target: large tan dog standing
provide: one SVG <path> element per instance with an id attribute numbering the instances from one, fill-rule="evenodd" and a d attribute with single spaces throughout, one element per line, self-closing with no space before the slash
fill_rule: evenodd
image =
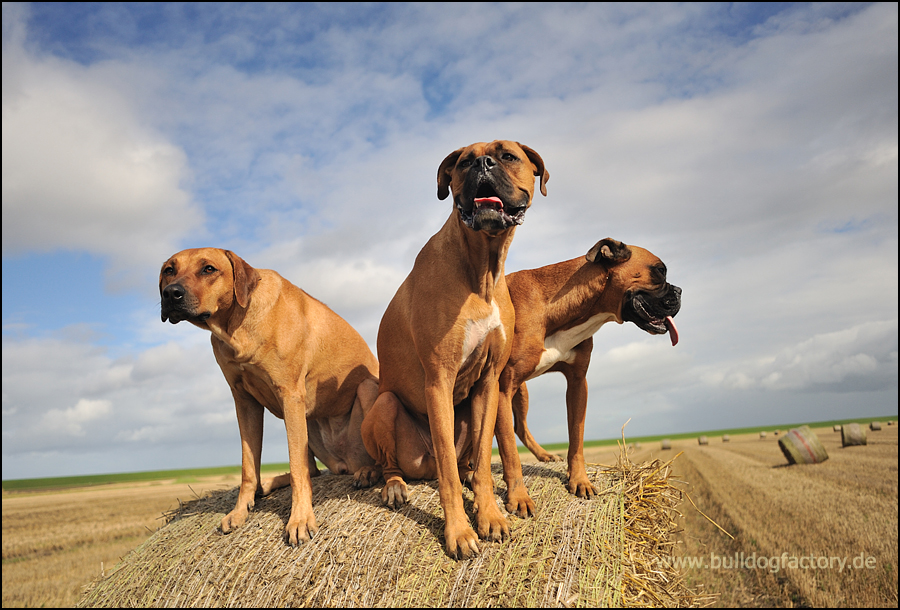
<path id="1" fill-rule="evenodd" d="M 568 458 L 568 491 L 581 497 L 588 497 L 596 493 L 586 474 L 583 447 L 584 426 L 587 406 L 587 373 L 593 345 L 593 335 L 606 322 L 631 322 L 651 334 L 670 334 L 672 345 L 677 344 L 678 336 L 673 318 L 681 307 L 681 289 L 667 282 L 667 268 L 660 259 L 647 250 L 607 238 L 594 245 L 585 256 L 539 268 L 512 273 L 507 276 L 508 289 L 516 311 L 514 345 L 501 379 L 501 401 L 498 419 L 514 414 L 516 432 L 528 448 L 543 462 L 559 459 L 543 449 L 534 439 L 527 427 L 528 396 L 525 381 L 551 371 L 563 372 L 567 381 L 566 403 L 569 439 Z M 511 428 L 512 423 L 500 419 L 498 423 L 498 445 L 504 464 L 517 452 L 514 437 L 500 432 Z"/>
<path id="2" fill-rule="evenodd" d="M 242 477 L 236 506 L 220 523 L 225 534 L 245 523 L 257 493 L 266 494 L 289 483 L 292 487 L 292 509 L 285 531 L 286 541 L 294 547 L 318 532 L 312 506 L 311 477 L 318 474 L 314 456 L 319 458 L 334 474 L 354 474 L 358 486 L 369 486 L 379 479 L 380 471 L 366 451 L 359 432 L 363 418 L 377 396 L 378 363 L 363 339 L 349 324 L 329 308 L 271 270 L 255 269 L 231 251 L 211 248 L 180 251 L 163 264 L 160 274 L 161 318 L 175 324 L 184 320 L 210 332 L 214 354 L 234 396 L 242 447 Z M 261 482 L 260 477 L 264 407 L 286 423 L 290 468 L 289 474 Z"/>
<path id="3" fill-rule="evenodd" d="M 462 147 L 445 158 L 438 169 L 438 198 L 443 200 L 452 192 L 454 207 L 445 225 L 422 248 L 411 271 L 388 306 L 379 328 L 377 347 L 381 369 L 378 399 L 363 423 L 363 438 L 369 452 L 383 468 L 385 483 L 381 496 L 387 504 L 397 506 L 408 501 L 408 490 L 402 477 L 438 479 L 440 499 L 445 515 L 445 542 L 449 556 L 466 559 L 479 551 L 477 538 L 500 540 L 509 535 L 509 526 L 494 499 L 490 460 L 498 403 L 498 377 L 510 353 L 515 316 L 505 281 L 504 264 L 516 228 L 532 202 L 536 175 L 544 196 L 549 175 L 540 156 L 530 148 L 513 141 L 495 141 Z M 519 513 L 534 511 L 523 482 L 517 455 L 514 465 L 504 465 L 513 481 L 506 480 L 513 498 L 526 498 L 529 505 L 512 507 Z M 478 536 L 471 526 L 464 510 L 460 476 L 469 476 L 469 456 L 473 458 L 472 481 Z M 471 439 L 471 449 L 462 446 L 462 438 Z"/>

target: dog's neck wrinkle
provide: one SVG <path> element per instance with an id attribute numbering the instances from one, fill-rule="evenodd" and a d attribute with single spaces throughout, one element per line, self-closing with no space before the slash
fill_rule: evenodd
<path id="1" fill-rule="evenodd" d="M 605 266 L 585 261 L 583 256 L 566 262 L 562 268 L 566 273 L 554 273 L 547 284 L 547 310 L 545 316 L 545 335 L 549 336 L 558 330 L 579 325 L 596 315 L 595 305 L 601 298 L 608 284 L 609 273 Z"/>
<path id="2" fill-rule="evenodd" d="M 466 245 L 463 250 L 466 256 L 465 267 L 472 292 L 484 298 L 486 302 L 492 302 L 494 298 L 494 292 L 499 280 L 505 273 L 505 259 L 515 231 L 515 227 L 508 229 L 497 236 L 491 236 L 481 232 L 472 231 L 464 226 L 460 219 L 457 224 L 460 237 Z"/>
<path id="3" fill-rule="evenodd" d="M 247 307 L 241 307 L 235 299 L 229 317 L 224 328 L 218 325 L 210 323 L 209 328 L 215 336 L 231 348 L 234 353 L 234 360 L 241 362 L 247 362 L 259 350 L 260 342 L 254 338 L 260 335 L 254 329 L 256 320 L 263 319 L 274 305 L 281 290 L 281 285 L 277 282 L 275 290 L 274 298 L 262 300 L 269 303 L 267 307 L 254 312 L 253 319 L 248 319 L 247 315 L 254 296 L 252 291 Z M 254 292 L 262 288 L 263 283 L 261 279 L 254 288 Z"/>

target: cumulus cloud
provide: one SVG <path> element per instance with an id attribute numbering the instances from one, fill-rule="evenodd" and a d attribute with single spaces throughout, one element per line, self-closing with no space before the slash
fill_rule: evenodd
<path id="1" fill-rule="evenodd" d="M 57 432 L 70 436 L 85 436 L 83 425 L 93 420 L 106 416 L 112 412 L 112 403 L 108 400 L 102 400 L 80 399 L 74 407 L 65 410 L 51 409 L 44 414 L 40 423 L 41 428 L 51 433 Z"/>
<path id="2" fill-rule="evenodd" d="M 2 130 L 3 255 L 34 251 L 74 249 L 110 257 L 110 274 L 116 285 L 129 285 L 134 273 L 122 273 L 134 266 L 157 261 L 159 247 L 170 250 L 187 233 L 201 230 L 203 215 L 185 188 L 190 175 L 185 153 L 139 119 L 132 101 L 102 65 L 89 68 L 57 57 L 32 53 L 22 41 L 22 23 L 14 18 L 7 31 L 7 11 L 4 7 Z"/>
<path id="3" fill-rule="evenodd" d="M 708 384 L 736 390 L 761 389 L 771 390 L 856 391 L 877 391 L 896 387 L 898 382 L 897 319 L 886 321 L 865 323 L 835 332 L 819 334 L 797 344 L 787 347 L 772 355 L 703 374 L 703 379 Z"/>
<path id="4" fill-rule="evenodd" d="M 897 5 L 796 5 L 749 26 L 738 5 L 565 5 L 525 10 L 511 5 L 466 5 L 452 13 L 428 4 L 360 5 L 349 20 L 344 6 L 222 5 L 186 18 L 183 6 L 95 7 L 80 13 L 89 35 L 60 33 L 58 13 L 34 20 L 32 34 L 21 5 L 3 4 L 3 256 L 67 248 L 106 256 L 114 277 L 140 283 L 143 299 L 111 345 L 99 322 L 94 336 L 55 335 L 25 315 L 4 321 L 4 365 L 4 471 L 58 450 L 81 456 L 101 439 L 136 461 L 188 454 L 206 464 L 235 462 L 233 449 L 191 444 L 199 435 L 215 444 L 236 437 L 230 394 L 210 351 L 208 334 L 186 325 L 160 325 L 155 282 L 160 262 L 179 248 L 210 245 L 231 248 L 253 265 L 277 271 L 348 319 L 373 346 L 381 315 L 425 241 L 444 224 L 452 204 L 435 198 L 435 169 L 447 153 L 473 141 L 511 137 L 538 150 L 551 173 L 548 197 L 537 197 L 509 252 L 507 272 L 573 258 L 607 235 L 649 249 L 668 263 L 670 280 L 684 288 L 678 347 L 624 324 L 599 331 L 590 374 L 589 437 L 614 437 L 629 416 L 631 433 L 651 433 L 664 422 L 682 425 L 735 411 L 751 417 L 788 417 L 852 395 L 871 405 L 896 391 L 897 199 Z M 564 440 L 564 380 L 548 375 L 531 383 L 533 430 Z M 61 428 L 41 434 L 50 412 Z"/>

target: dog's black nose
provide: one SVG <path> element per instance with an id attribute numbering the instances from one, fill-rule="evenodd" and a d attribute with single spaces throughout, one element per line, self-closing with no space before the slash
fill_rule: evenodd
<path id="1" fill-rule="evenodd" d="M 170 284 L 164 288 L 162 294 L 163 300 L 170 301 L 179 301 L 183 299 L 185 294 L 185 290 L 182 285 L 175 283 L 177 284 Z"/>
<path id="2" fill-rule="evenodd" d="M 475 163 L 476 168 L 482 171 L 489 171 L 497 165 L 497 161 L 493 157 L 485 155 L 480 157 L 476 158 Z"/>

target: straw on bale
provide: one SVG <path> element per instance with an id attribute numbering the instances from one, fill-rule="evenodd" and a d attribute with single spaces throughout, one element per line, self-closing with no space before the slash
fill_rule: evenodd
<path id="1" fill-rule="evenodd" d="M 840 425 L 834 425 L 833 427 L 833 431 L 836 432 L 841 432 L 842 430 L 842 426 Z"/>
<path id="2" fill-rule="evenodd" d="M 813 464 L 822 462 L 828 459 L 827 452 L 815 434 L 808 426 L 804 425 L 791 430 L 777 442 L 789 464 Z"/>
<path id="3" fill-rule="evenodd" d="M 873 431 L 877 431 L 881 430 L 881 426 L 880 422 L 872 421 L 874 422 L 871 422 L 869 428 Z"/>
<path id="4" fill-rule="evenodd" d="M 708 445 L 708 440 L 706 436 L 700 436 L 698 439 L 698 444 L 701 445 Z"/>
<path id="5" fill-rule="evenodd" d="M 410 483 L 410 503 L 395 512 L 381 504 L 380 488 L 355 490 L 350 476 L 324 475 L 313 479 L 313 505 L 320 530 L 313 541 L 293 550 L 282 541 L 282 532 L 290 512 L 291 490 L 287 487 L 259 500 L 246 525 L 226 536 L 217 529 L 223 516 L 234 506 L 237 490 L 218 491 L 182 505 L 151 538 L 123 558 L 111 574 L 88 585 L 80 606 L 404 607 L 689 606 L 709 602 L 688 589 L 670 561 L 675 546 L 676 508 L 683 493 L 669 482 L 672 461 L 633 465 L 622 446 L 617 466 L 588 465 L 588 474 L 600 494 L 588 501 L 567 493 L 565 462 L 525 465 L 522 471 L 538 512 L 532 519 L 510 518 L 512 538 L 502 543 L 481 542 L 481 553 L 471 560 L 453 561 L 443 550 L 443 517 L 436 481 Z M 494 465 L 493 472 L 502 506 L 501 466 Z M 465 502 L 471 515 L 473 495 L 467 488 Z"/>
<path id="6" fill-rule="evenodd" d="M 852 423 L 846 424 L 842 427 L 842 447 L 867 445 L 867 434 L 865 428 L 857 423 Z"/>
<path id="7" fill-rule="evenodd" d="M 730 439 L 729 435 L 726 434 L 722 436 L 722 442 L 729 442 L 730 440 Z"/>
<path id="8" fill-rule="evenodd" d="M 663 439 L 661 442 L 661 449 L 664 450 L 670 450 L 671 448 L 671 441 L 668 439 Z"/>
<path id="9" fill-rule="evenodd" d="M 766 433 L 765 431 L 761 431 L 759 434 L 759 438 L 761 439 L 765 439 L 766 437 Z"/>

